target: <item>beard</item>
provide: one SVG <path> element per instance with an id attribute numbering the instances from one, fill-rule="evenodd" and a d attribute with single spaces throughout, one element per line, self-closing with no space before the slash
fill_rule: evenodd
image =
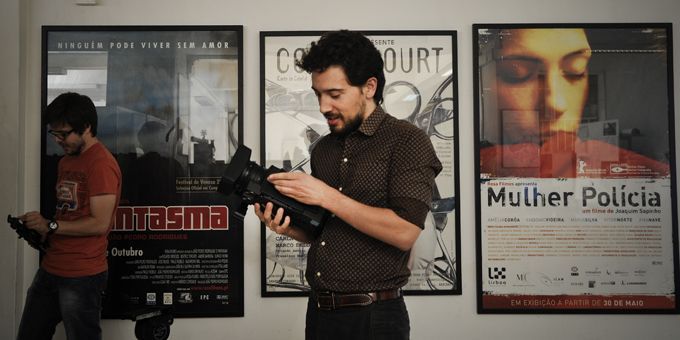
<path id="1" fill-rule="evenodd" d="M 344 126 L 340 128 L 336 127 L 329 127 L 331 134 L 335 136 L 342 137 L 346 136 L 355 131 L 360 127 L 363 122 L 363 118 L 359 113 L 353 118 L 345 121 Z"/>
<path id="2" fill-rule="evenodd" d="M 82 139 L 76 142 L 65 144 L 67 143 L 60 143 L 61 146 L 64 151 L 65 154 L 71 156 L 76 156 L 80 154 L 84 148 L 85 144 L 85 143 Z"/>
<path id="3" fill-rule="evenodd" d="M 327 118 L 334 118 L 338 117 L 344 120 L 344 126 L 340 128 L 336 126 L 329 126 L 330 131 L 331 135 L 340 137 L 344 137 L 355 131 L 359 129 L 364 120 L 363 116 L 366 109 L 366 104 L 362 103 L 357 114 L 354 115 L 354 117 L 346 119 L 340 114 L 333 114 L 323 115 Z"/>

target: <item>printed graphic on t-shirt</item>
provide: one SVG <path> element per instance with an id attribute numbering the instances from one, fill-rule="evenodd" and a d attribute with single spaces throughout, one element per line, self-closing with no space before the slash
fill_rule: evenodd
<path id="1" fill-rule="evenodd" d="M 75 211 L 78 207 L 78 201 L 77 197 L 78 187 L 78 182 L 64 180 L 59 182 L 57 186 L 57 209 L 62 211 L 64 210 Z"/>

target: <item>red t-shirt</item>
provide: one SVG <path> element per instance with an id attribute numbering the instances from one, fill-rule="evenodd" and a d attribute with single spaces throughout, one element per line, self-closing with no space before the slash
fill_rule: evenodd
<path id="1" fill-rule="evenodd" d="M 598 178 L 656 178 L 669 176 L 671 167 L 667 164 L 605 142 L 594 140 L 582 141 L 576 135 L 569 133 L 558 133 L 541 145 L 528 143 L 490 146 L 480 150 L 480 165 L 481 173 L 493 178 L 504 177 L 545 178 L 573 178 L 577 177 Z"/>
<path id="2" fill-rule="evenodd" d="M 73 221 L 90 215 L 90 197 L 105 194 L 116 194 L 116 206 L 120 198 L 121 188 L 121 172 L 117 162 L 111 154 L 101 143 L 97 142 L 81 154 L 74 156 L 65 155 L 59 162 L 57 183 L 56 187 L 57 205 L 56 220 Z M 107 270 L 106 252 L 108 243 L 107 237 L 115 219 L 115 208 L 106 234 L 96 236 L 71 236 L 54 234 L 49 237 L 49 246 L 41 264 L 46 271 L 53 274 L 66 277 L 76 277 L 94 275 Z"/>

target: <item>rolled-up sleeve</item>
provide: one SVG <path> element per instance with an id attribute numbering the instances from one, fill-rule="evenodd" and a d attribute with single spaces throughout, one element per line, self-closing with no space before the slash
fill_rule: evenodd
<path id="1" fill-rule="evenodd" d="M 429 209 L 435 184 L 434 180 L 437 175 L 442 170 L 442 166 L 435 152 L 429 137 L 422 130 L 411 130 L 410 135 L 406 136 L 394 153 L 390 176 L 388 192 L 388 205 L 396 214 L 419 227 L 424 229 L 424 222 Z"/>

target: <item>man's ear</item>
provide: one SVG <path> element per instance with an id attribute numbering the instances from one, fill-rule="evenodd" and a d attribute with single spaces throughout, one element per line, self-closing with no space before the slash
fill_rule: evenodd
<path id="1" fill-rule="evenodd" d="M 86 125 L 85 129 L 83 131 L 83 135 L 88 134 L 90 136 L 92 136 L 91 129 L 91 125 Z"/>
<path id="2" fill-rule="evenodd" d="M 377 88 L 377 78 L 373 77 L 370 77 L 362 87 L 363 93 L 366 98 L 372 100 L 376 92 Z"/>

